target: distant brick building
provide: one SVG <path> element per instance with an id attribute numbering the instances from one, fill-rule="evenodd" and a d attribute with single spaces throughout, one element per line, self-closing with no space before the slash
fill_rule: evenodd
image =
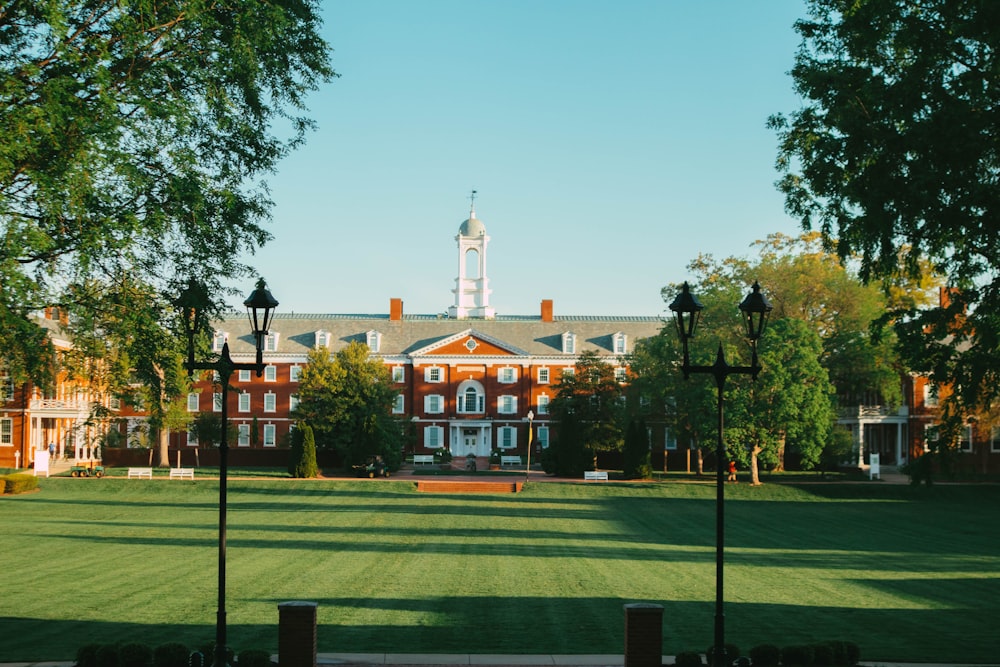
<path id="1" fill-rule="evenodd" d="M 262 378 L 246 371 L 233 378 L 228 414 L 239 435 L 237 447 L 276 447 L 292 426 L 289 414 L 296 405 L 299 374 L 311 349 L 324 346 L 333 353 L 355 340 L 367 344 L 373 357 L 385 362 L 400 393 L 392 412 L 410 423 L 416 436 L 416 451 L 426 453 L 445 448 L 456 456 L 487 456 L 494 447 L 515 453 L 526 451 L 529 409 L 535 415 L 533 439 L 536 447 L 545 447 L 549 439 L 549 403 L 555 395 L 554 387 L 564 372 L 571 372 L 582 352 L 592 351 L 617 368 L 625 381 L 625 359 L 638 340 L 657 334 L 663 323 L 657 316 L 555 316 L 552 300 L 542 300 L 535 315 L 498 315 L 490 303 L 491 291 L 486 269 L 489 236 L 473 210 L 456 235 L 459 257 L 454 302 L 446 313 L 406 315 L 401 298 L 389 299 L 388 313 L 367 315 L 339 314 L 276 314 L 265 344 L 264 361 L 268 365 Z M 253 361 L 254 345 L 244 316 L 218 322 L 213 346 L 218 352 L 227 341 L 234 361 Z M 190 412 L 221 411 L 221 394 L 206 381 L 187 399 Z M 179 448 L 198 445 L 191 437 L 171 443 Z M 251 436 L 255 417 L 259 434 Z"/>

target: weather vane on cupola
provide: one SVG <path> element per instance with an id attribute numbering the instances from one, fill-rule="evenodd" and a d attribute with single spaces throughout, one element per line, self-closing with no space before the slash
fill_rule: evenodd
<path id="1" fill-rule="evenodd" d="M 474 204 L 477 192 L 474 188 L 470 194 L 469 198 L 471 202 L 470 211 L 470 218 L 475 219 L 475 211 Z"/>

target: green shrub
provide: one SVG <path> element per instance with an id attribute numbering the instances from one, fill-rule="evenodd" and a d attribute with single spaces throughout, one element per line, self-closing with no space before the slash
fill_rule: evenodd
<path id="1" fill-rule="evenodd" d="M 173 642 L 160 645 L 155 648 L 153 652 L 153 667 L 189 667 L 189 662 L 190 650 L 183 643 Z"/>
<path id="2" fill-rule="evenodd" d="M 813 650 L 812 646 L 802 645 L 800 646 L 789 646 L 781 648 L 781 664 L 785 667 L 811 667 L 813 663 Z"/>
<path id="3" fill-rule="evenodd" d="M 846 664 L 852 666 L 852 667 L 859 664 L 861 657 L 860 647 L 856 644 L 848 641 L 843 641 L 846 653 Z"/>
<path id="4" fill-rule="evenodd" d="M 206 659 L 206 655 L 201 651 L 195 651 L 190 654 L 188 662 L 188 667 L 204 667 L 208 661 Z"/>
<path id="5" fill-rule="evenodd" d="M 153 650 L 149 645 L 141 643 L 135 642 L 122 645 L 119 650 L 119 663 L 120 667 L 151 667 L 153 660 Z"/>
<path id="6" fill-rule="evenodd" d="M 724 644 L 724 649 L 726 654 L 725 659 L 725 664 L 731 664 L 740 657 L 741 653 L 739 648 L 736 645 L 729 643 Z M 714 657 L 715 647 L 711 645 L 706 652 L 706 658 L 709 665 L 714 665 L 715 663 Z"/>
<path id="7" fill-rule="evenodd" d="M 118 644 L 105 644 L 98 647 L 96 653 L 96 667 L 120 667 L 119 648 Z"/>
<path id="8" fill-rule="evenodd" d="M 89 644 L 78 648 L 76 656 L 76 667 L 97 667 L 97 653 L 99 646 L 98 644 Z"/>
<path id="9" fill-rule="evenodd" d="M 832 652 L 832 664 L 839 667 L 843 667 L 847 665 L 847 656 L 846 643 L 842 641 L 830 641 L 826 643 Z"/>
<path id="10" fill-rule="evenodd" d="M 828 643 L 817 643 L 812 645 L 813 657 L 813 664 L 817 667 L 833 667 L 835 654 L 833 647 Z"/>
<path id="11" fill-rule="evenodd" d="M 778 646 L 771 644 L 764 644 L 750 648 L 749 655 L 753 667 L 776 667 L 780 664 L 781 656 L 781 651 Z"/>
<path id="12" fill-rule="evenodd" d="M 678 653 L 675 657 L 675 663 L 676 667 L 703 667 L 702 659 L 700 653 L 689 651 L 688 651 Z"/>
<path id="13" fill-rule="evenodd" d="M 21 473 L 15 473 L 3 477 L 3 493 L 12 494 L 24 493 L 38 488 L 38 478 L 33 475 Z"/>
<path id="14" fill-rule="evenodd" d="M 237 667 L 270 667 L 271 663 L 271 657 L 269 652 L 261 649 L 249 649 L 239 652 L 237 659 Z"/>

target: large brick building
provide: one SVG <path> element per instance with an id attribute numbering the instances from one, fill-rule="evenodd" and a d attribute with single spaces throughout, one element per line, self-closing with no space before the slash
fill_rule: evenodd
<path id="1" fill-rule="evenodd" d="M 264 360 L 267 365 L 263 378 L 247 371 L 234 376 L 227 413 L 239 434 L 237 447 L 276 447 L 293 426 L 289 415 L 296 405 L 299 374 L 311 349 L 324 346 L 332 353 L 354 341 L 366 343 L 372 356 L 387 364 L 399 393 L 392 412 L 413 425 L 416 451 L 429 452 L 443 448 L 455 455 L 487 456 L 493 448 L 523 453 L 527 444 L 528 412 L 535 414 L 533 440 L 538 447 L 545 447 L 549 438 L 549 403 L 561 374 L 572 370 L 581 353 L 590 350 L 615 367 L 625 380 L 625 359 L 640 339 L 655 335 L 664 323 L 657 316 L 556 316 L 552 300 L 541 300 L 538 313 L 530 315 L 498 315 L 491 305 L 486 251 L 490 237 L 473 210 L 456 235 L 459 272 L 453 292 L 455 301 L 445 314 L 405 314 L 402 299 L 390 298 L 386 314 L 276 314 L 265 345 Z M 234 361 L 253 361 L 254 345 L 244 316 L 218 322 L 213 345 L 217 351 L 227 341 Z M 221 393 L 209 382 L 203 382 L 187 401 L 191 412 L 220 411 Z M 191 437 L 173 442 L 176 447 L 197 446 Z"/>

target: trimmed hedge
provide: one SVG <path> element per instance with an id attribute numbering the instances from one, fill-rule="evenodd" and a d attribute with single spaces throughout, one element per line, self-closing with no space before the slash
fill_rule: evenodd
<path id="1" fill-rule="evenodd" d="M 0 493 L 11 494 L 18 494 L 32 491 L 38 488 L 38 478 L 32 475 L 21 473 L 15 473 L 8 475 L 0 476 Z"/>

